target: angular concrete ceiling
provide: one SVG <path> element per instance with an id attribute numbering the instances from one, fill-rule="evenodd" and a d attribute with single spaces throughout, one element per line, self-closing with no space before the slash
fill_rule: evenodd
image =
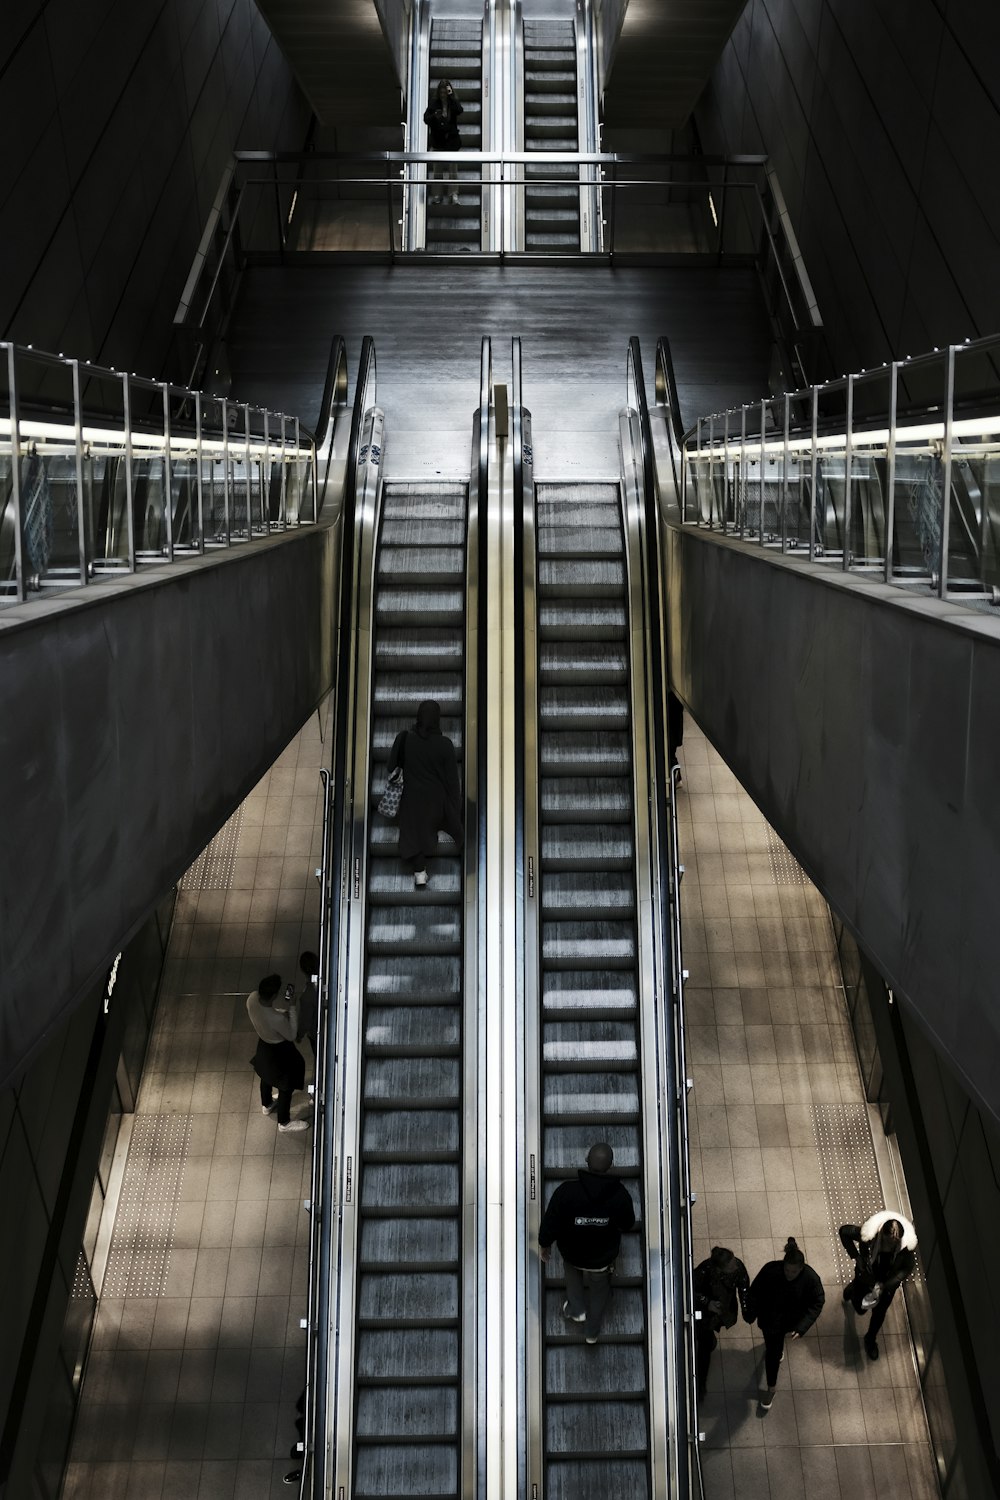
<path id="1" fill-rule="evenodd" d="M 401 119 L 401 84 L 374 0 L 257 0 L 257 5 L 322 124 L 345 126 L 393 125 Z"/>
<path id="2" fill-rule="evenodd" d="M 747 0 L 628 0 L 618 40 L 610 60 L 610 67 L 605 89 L 603 118 L 606 126 L 637 128 L 678 128 L 686 122 Z"/>

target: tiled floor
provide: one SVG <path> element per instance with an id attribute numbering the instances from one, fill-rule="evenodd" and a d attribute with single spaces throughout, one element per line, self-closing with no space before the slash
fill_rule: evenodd
<path id="1" fill-rule="evenodd" d="M 180 1159 L 177 1192 L 147 1205 L 143 1240 L 129 1246 L 116 1224 L 64 1497 L 69 1500 L 255 1500 L 294 1493 L 280 1481 L 292 1467 L 296 1399 L 304 1383 L 304 1336 L 298 1323 L 305 1310 L 311 1131 L 278 1136 L 274 1119 L 264 1117 L 249 1060 L 256 1044 L 245 1010 L 245 996 L 269 970 L 298 981 L 297 955 L 317 945 L 318 887 L 314 877 L 321 835 L 320 765 L 327 754 L 314 716 L 187 876 L 180 890 L 158 1010 L 136 1113 L 126 1190 L 139 1191 L 150 1162 L 137 1160 L 138 1139 L 152 1131 Z M 292 1116 L 308 1112 L 308 1096 L 296 1094 Z"/>
<path id="2" fill-rule="evenodd" d="M 752 1278 L 764 1262 L 781 1256 L 786 1237 L 794 1235 L 825 1285 L 827 1300 L 820 1319 L 803 1340 L 787 1344 L 774 1404 L 766 1416 L 758 1412 L 757 1393 L 763 1383 L 763 1347 L 758 1329 L 742 1323 L 720 1335 L 701 1412 L 707 1500 L 731 1497 L 824 1500 L 880 1491 L 899 1499 L 929 1500 L 939 1492 L 899 1294 L 894 1300 L 881 1337 L 882 1358 L 870 1363 L 859 1340 L 868 1320 L 856 1319 L 840 1300 L 850 1267 L 835 1232 L 841 1220 L 861 1220 L 883 1204 L 850 1200 L 874 1174 L 870 1133 L 837 966 L 830 918 L 825 904 L 700 732 L 689 722 L 680 756 L 686 777 L 678 805 L 685 878 L 682 885 L 691 1107 L 696 1261 L 707 1256 L 713 1243 L 728 1245 L 743 1259 Z M 845 1123 L 863 1144 L 858 1161 L 838 1160 L 828 1141 Z"/>

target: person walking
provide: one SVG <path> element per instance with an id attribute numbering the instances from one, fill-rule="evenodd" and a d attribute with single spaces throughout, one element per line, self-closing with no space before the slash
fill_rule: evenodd
<path id="1" fill-rule="evenodd" d="M 714 1246 L 709 1257 L 696 1267 L 693 1274 L 694 1305 L 700 1316 L 696 1321 L 696 1365 L 698 1400 L 704 1399 L 711 1356 L 718 1343 L 717 1333 L 720 1329 L 733 1327 L 741 1310 L 745 1321 L 749 1321 L 747 1310 L 747 1300 L 750 1284 L 747 1270 L 743 1262 L 728 1247 Z"/>
<path id="2" fill-rule="evenodd" d="M 612 1147 L 604 1142 L 595 1143 L 588 1152 L 586 1170 L 579 1169 L 577 1179 L 562 1182 L 553 1193 L 540 1223 L 538 1237 L 540 1260 L 548 1263 L 553 1242 L 563 1256 L 567 1296 L 562 1306 L 563 1316 L 572 1322 L 585 1324 L 586 1343 L 596 1345 L 605 1309 L 610 1296 L 614 1262 L 618 1254 L 622 1233 L 634 1227 L 635 1217 L 631 1197 L 619 1178 L 608 1174 L 614 1160 Z M 584 1294 L 585 1283 L 590 1289 L 589 1304 Z"/>
<path id="3" fill-rule="evenodd" d="M 293 1091 L 303 1089 L 305 1078 L 304 1058 L 294 1043 L 298 1028 L 298 1017 L 294 999 L 294 986 L 289 985 L 285 992 L 287 1009 L 276 1009 L 274 1002 L 281 988 L 281 975 L 271 974 L 262 979 L 257 988 L 247 996 L 246 1009 L 258 1038 L 257 1049 L 251 1063 L 260 1080 L 261 1109 L 265 1116 L 276 1112 L 278 1131 L 284 1134 L 308 1129 L 308 1120 L 289 1118 Z M 276 1101 L 272 1092 L 276 1088 L 278 1092 Z"/>
<path id="4" fill-rule="evenodd" d="M 431 150 L 454 152 L 461 150 L 461 140 L 457 121 L 463 112 L 463 105 L 456 99 L 451 81 L 443 77 L 422 119 L 430 128 Z M 431 163 L 429 175 L 432 181 L 443 179 L 450 180 L 452 186 L 449 195 L 451 203 L 458 203 L 458 168 L 455 162 L 437 164 Z M 431 203 L 442 203 L 440 193 L 431 196 Z"/>
<path id="5" fill-rule="evenodd" d="M 428 884 L 427 860 L 437 850 L 438 830 L 443 830 L 459 845 L 463 839 L 461 800 L 456 753 L 453 742 L 441 732 L 440 706 L 435 700 L 426 700 L 419 705 L 413 729 L 400 731 L 392 746 L 387 767 L 390 773 L 399 766 L 403 769 L 403 792 L 397 815 L 399 834 L 398 854 L 405 868 L 412 872 L 415 886 L 420 889 Z"/>
<path id="6" fill-rule="evenodd" d="M 296 1041 L 308 1039 L 315 1059 L 318 1021 L 318 999 L 316 987 L 316 977 L 319 971 L 319 960 L 317 955 L 309 950 L 300 955 L 299 968 L 306 981 L 296 1001 L 298 1020 Z"/>
<path id="7" fill-rule="evenodd" d="M 877 1212 L 862 1225 L 846 1224 L 840 1226 L 839 1234 L 846 1251 L 854 1262 L 854 1277 L 843 1292 L 844 1303 L 850 1303 L 858 1315 L 870 1310 L 871 1316 L 863 1341 L 869 1360 L 879 1359 L 877 1337 L 897 1289 L 913 1272 L 916 1266 L 917 1238 L 913 1224 L 896 1210 Z"/>
<path id="8" fill-rule="evenodd" d="M 784 1342 L 786 1337 L 797 1339 L 803 1336 L 818 1318 L 824 1304 L 825 1294 L 819 1275 L 808 1265 L 794 1238 L 790 1237 L 785 1243 L 783 1259 L 766 1262 L 751 1284 L 748 1297 L 748 1322 L 757 1322 L 764 1339 L 766 1393 L 760 1397 L 760 1406 L 765 1412 L 772 1407 L 779 1367 L 784 1357 Z"/>

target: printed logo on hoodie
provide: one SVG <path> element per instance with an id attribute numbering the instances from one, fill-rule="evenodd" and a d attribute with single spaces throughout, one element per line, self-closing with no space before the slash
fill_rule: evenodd
<path id="1" fill-rule="evenodd" d="M 600 1227 L 604 1228 L 609 1226 L 610 1220 L 609 1216 L 587 1216 L 579 1215 L 574 1218 L 574 1227 Z"/>

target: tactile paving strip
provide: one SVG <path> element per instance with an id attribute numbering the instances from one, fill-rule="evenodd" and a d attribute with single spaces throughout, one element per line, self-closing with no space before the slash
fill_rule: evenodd
<path id="1" fill-rule="evenodd" d="M 186 1114 L 136 1116 L 134 1121 L 102 1294 L 111 1297 L 157 1297 L 164 1294 L 193 1117 Z"/>
<path id="2" fill-rule="evenodd" d="M 873 1143 L 867 1105 L 861 1104 L 812 1105 L 814 1136 L 820 1159 L 822 1184 L 827 1205 L 830 1236 L 836 1263 L 840 1263 L 844 1254 L 838 1229 L 842 1223 L 860 1224 L 886 1206 Z"/>
<path id="3" fill-rule="evenodd" d="M 229 889 L 231 882 L 238 850 L 243 816 L 242 804 L 193 863 L 181 880 L 181 888 L 191 891 Z"/>
<path id="4" fill-rule="evenodd" d="M 767 847 L 771 871 L 775 884 L 805 886 L 809 881 L 804 871 L 778 837 L 770 825 L 765 822 L 767 834 Z"/>

